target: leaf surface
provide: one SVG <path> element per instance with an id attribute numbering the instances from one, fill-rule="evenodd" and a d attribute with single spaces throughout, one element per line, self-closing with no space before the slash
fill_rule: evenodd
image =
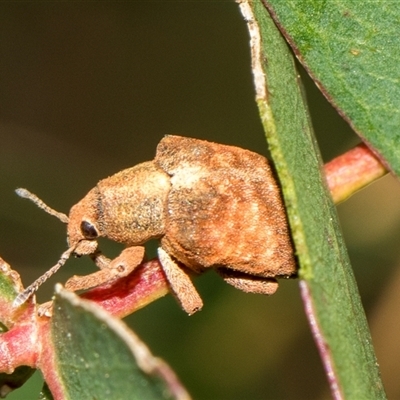
<path id="1" fill-rule="evenodd" d="M 303 293 L 306 303 L 308 316 L 318 344 L 334 397 L 353 399 L 384 399 L 385 395 L 380 378 L 365 315 L 340 229 L 335 207 L 326 186 L 320 154 L 312 130 L 293 58 L 283 38 L 261 2 L 242 2 L 241 7 L 248 22 L 251 38 L 253 72 L 255 79 L 256 97 L 271 153 L 281 182 L 300 268 L 299 274 L 302 281 Z M 257 35 L 261 35 L 261 42 L 257 44 Z"/>
<path id="2" fill-rule="evenodd" d="M 360 136 L 380 155 L 391 170 L 400 176 L 400 56 L 398 38 L 398 32 L 400 24 L 400 3 L 395 1 L 316 1 L 292 0 L 288 1 L 270 0 L 265 2 L 280 27 L 296 53 L 298 57 L 327 98 Z"/>
<path id="3" fill-rule="evenodd" d="M 162 399 L 189 399 L 189 396 L 177 380 L 174 374 L 162 360 L 153 357 L 147 348 L 123 322 L 115 318 L 93 303 L 81 299 L 72 293 L 59 289 L 55 301 L 51 328 L 57 367 L 65 398 L 76 399 L 113 399 L 117 400 Z"/>

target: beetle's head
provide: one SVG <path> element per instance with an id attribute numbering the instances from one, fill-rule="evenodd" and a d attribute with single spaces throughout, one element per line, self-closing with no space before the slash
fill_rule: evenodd
<path id="1" fill-rule="evenodd" d="M 71 208 L 69 216 L 69 220 L 67 230 L 69 247 L 75 247 L 74 254 L 79 255 L 77 256 L 92 254 L 97 250 L 97 238 L 101 236 L 101 233 L 99 223 L 99 193 L 97 188 L 95 186 L 84 198 Z"/>
<path id="2" fill-rule="evenodd" d="M 71 254 L 82 255 L 93 254 L 97 248 L 97 243 L 96 239 L 100 236 L 100 230 L 98 225 L 99 215 L 98 188 L 93 189 L 78 203 L 71 209 L 69 217 L 62 213 L 56 211 L 47 205 L 34 194 L 23 188 L 20 188 L 15 191 L 19 196 L 29 199 L 45 211 L 67 224 L 69 248 L 62 254 L 58 262 L 44 274 L 35 281 L 15 298 L 13 306 L 17 307 L 24 303 L 30 296 L 34 294 L 41 285 L 61 267 L 65 264 Z"/>

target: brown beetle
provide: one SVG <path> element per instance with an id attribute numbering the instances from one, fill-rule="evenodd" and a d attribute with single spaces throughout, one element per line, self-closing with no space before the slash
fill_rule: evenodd
<path id="1" fill-rule="evenodd" d="M 68 221 L 68 236 L 69 248 L 54 268 L 58 269 L 67 259 L 71 253 L 78 255 L 90 255 L 102 270 L 87 277 L 72 277 L 65 287 L 75 290 L 91 287 L 110 279 L 128 274 L 141 262 L 144 252 L 140 245 L 151 239 L 160 239 L 158 256 L 172 291 L 186 312 L 191 315 L 202 307 L 202 302 L 188 275 L 188 269 L 198 273 L 214 267 L 226 282 L 246 292 L 272 294 L 277 290 L 278 284 L 275 278 L 291 276 L 297 271 L 280 191 L 267 160 L 258 154 L 236 147 L 176 136 L 166 136 L 158 145 L 155 159 L 122 171 L 101 181 L 79 202 L 73 206 L 68 217 L 64 216 L 64 222 Z M 98 237 L 106 237 L 127 246 L 120 256 L 110 262 L 96 250 Z M 53 272 L 49 271 L 18 297 L 15 304 L 19 305 Z M 25 193 L 19 195 L 32 198 Z M 48 207 L 41 203 L 42 208 Z"/>

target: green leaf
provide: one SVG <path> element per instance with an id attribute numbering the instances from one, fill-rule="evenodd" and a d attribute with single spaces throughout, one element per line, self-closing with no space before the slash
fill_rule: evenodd
<path id="1" fill-rule="evenodd" d="M 249 26 L 251 36 L 253 73 L 255 77 L 256 97 L 271 152 L 281 183 L 300 267 L 299 274 L 306 284 L 311 296 L 311 305 L 314 309 L 316 320 L 313 327 L 319 326 L 321 335 L 319 343 L 326 347 L 323 356 L 326 369 L 334 375 L 328 375 L 335 398 L 361 399 L 381 399 L 385 398 L 366 320 L 341 233 L 335 208 L 326 187 L 324 178 L 321 174 L 322 162 L 309 120 L 307 109 L 302 96 L 299 79 L 292 56 L 285 42 L 261 2 L 241 2 L 241 7 Z M 260 50 L 256 39 L 260 28 L 262 42 Z"/>
<path id="2" fill-rule="evenodd" d="M 58 288 L 54 304 L 51 330 L 60 382 L 63 389 L 63 398 L 70 399 L 96 399 L 131 400 L 174 399 L 189 399 L 189 396 L 166 364 L 159 359 L 153 357 L 147 348 L 123 322 L 113 317 L 98 306 L 91 302 L 82 300 L 74 294 Z"/>
<path id="3" fill-rule="evenodd" d="M 12 303 L 12 302 L 22 287 L 22 284 L 18 273 L 12 270 L 8 263 L 7 263 L 0 257 L 0 307 L 5 307 Z M 4 317 L 4 312 L 2 312 L 2 317 Z"/>
<path id="4" fill-rule="evenodd" d="M 400 57 L 398 37 L 400 22 L 400 2 L 392 1 L 361 1 L 357 0 L 337 1 L 325 1 L 293 0 L 289 1 L 271 0 L 266 2 L 278 24 L 295 50 L 298 57 L 326 96 L 356 131 L 380 153 L 395 173 L 400 176 Z"/>
<path id="5" fill-rule="evenodd" d="M 19 275 L 16 271 L 12 270 L 9 264 L 7 264 L 0 256 L 0 333 L 7 332 L 16 322 L 29 315 L 32 310 L 32 305 L 33 299 L 29 299 L 23 306 L 19 308 L 13 307 L 13 302 L 16 297 L 23 289 L 22 283 Z"/>

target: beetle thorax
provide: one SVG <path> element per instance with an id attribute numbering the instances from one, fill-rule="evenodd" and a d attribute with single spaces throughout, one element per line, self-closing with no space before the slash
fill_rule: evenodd
<path id="1" fill-rule="evenodd" d="M 169 175 L 156 166 L 154 162 L 146 162 L 122 171 L 100 182 L 97 187 L 99 191 L 99 227 L 102 235 L 116 241 L 130 245 L 142 244 L 148 240 L 161 237 L 165 232 L 167 200 L 171 185 Z"/>

